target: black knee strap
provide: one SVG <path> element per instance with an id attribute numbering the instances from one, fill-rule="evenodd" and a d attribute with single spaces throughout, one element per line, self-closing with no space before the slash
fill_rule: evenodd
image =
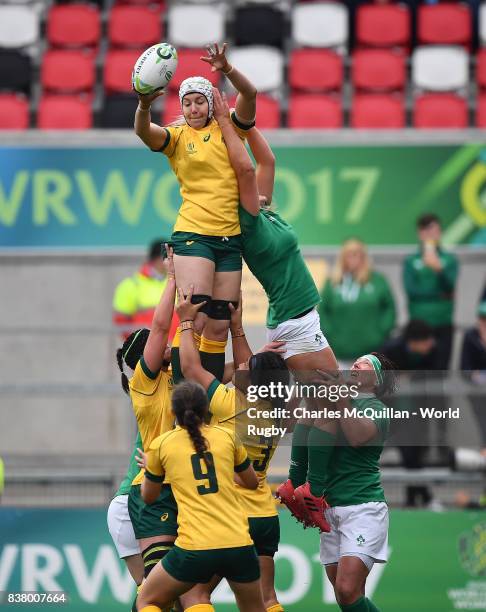
<path id="1" fill-rule="evenodd" d="M 158 542 L 150 545 L 142 552 L 142 556 L 144 564 L 144 575 L 146 579 L 150 572 L 153 568 L 174 546 L 174 542 Z"/>
<path id="2" fill-rule="evenodd" d="M 236 309 L 238 306 L 238 301 L 216 300 L 212 299 L 211 305 L 209 313 L 209 317 L 216 320 L 231 320 L 231 312 L 229 307 L 230 302 Z"/>
<path id="3" fill-rule="evenodd" d="M 191 299 L 191 303 L 198 304 L 202 302 L 207 302 L 198 311 L 204 313 L 209 316 L 212 300 L 211 295 L 198 294 L 194 294 Z"/>

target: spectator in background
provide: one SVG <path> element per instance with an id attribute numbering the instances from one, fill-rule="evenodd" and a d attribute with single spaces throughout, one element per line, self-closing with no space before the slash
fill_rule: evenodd
<path id="1" fill-rule="evenodd" d="M 338 256 L 331 278 L 327 280 L 322 292 L 319 313 L 321 320 L 321 327 L 328 339 L 338 360 L 349 362 L 364 354 L 377 350 L 389 336 L 395 324 L 395 302 L 388 283 L 384 276 L 372 269 L 371 263 L 365 244 L 356 238 L 345 241 Z"/>
<path id="2" fill-rule="evenodd" d="M 435 370 L 448 370 L 452 350 L 454 294 L 458 270 L 457 258 L 452 254 L 446 252 L 440 247 L 441 231 L 440 219 L 434 214 L 425 214 L 417 220 L 418 237 L 420 242 L 419 251 L 405 259 L 403 271 L 403 281 L 408 300 L 409 318 L 426 322 L 432 327 L 437 346 Z"/>
<path id="3" fill-rule="evenodd" d="M 0 502 L 4 491 L 5 476 L 4 475 L 4 463 L 1 457 L 0 458 Z"/>
<path id="4" fill-rule="evenodd" d="M 149 247 L 146 261 L 136 273 L 120 282 L 115 289 L 113 300 L 113 323 L 120 328 L 120 333 L 124 341 L 136 328 L 150 328 L 156 307 L 165 288 L 167 282 L 166 273 L 166 262 L 165 241 L 162 237 L 152 242 Z M 177 318 L 174 314 L 169 335 L 169 342 L 173 339 L 177 325 Z"/>
<path id="5" fill-rule="evenodd" d="M 433 370 L 437 360 L 437 346 L 433 329 L 425 322 L 418 320 L 412 320 L 406 326 L 401 335 L 390 340 L 381 348 L 380 352 L 393 361 L 401 372 L 410 370 L 410 380 L 416 382 L 426 380 L 426 370 Z M 429 448 L 429 432 L 428 421 L 413 418 L 409 420 L 400 420 L 398 431 L 392 433 L 402 458 L 403 466 L 408 469 L 420 469 L 424 467 L 424 460 Z M 433 496 L 428 487 L 424 485 L 409 485 L 406 489 L 406 507 L 415 507 L 422 504 L 432 510 L 442 510 L 441 504 Z M 394 408 L 408 410 L 412 413 L 420 406 L 427 406 L 429 402 L 427 397 L 416 396 L 408 397 L 402 394 L 395 400 Z"/>

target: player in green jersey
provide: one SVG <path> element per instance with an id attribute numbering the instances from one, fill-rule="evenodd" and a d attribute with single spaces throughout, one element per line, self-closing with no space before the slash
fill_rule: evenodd
<path id="1" fill-rule="evenodd" d="M 276 212 L 270 209 L 274 184 L 275 158 L 266 140 L 256 128 L 249 129 L 247 139 L 257 164 L 255 173 L 238 171 L 239 166 L 247 168 L 243 163 L 235 164 L 238 155 L 248 157 L 248 153 L 238 140 L 227 138 L 228 132 L 234 129 L 229 119 L 229 110 L 218 90 L 214 89 L 213 93 L 215 117 L 220 125 L 228 147 L 235 147 L 230 156 L 237 176 L 241 203 L 239 211 L 242 236 L 243 257 L 250 270 L 262 285 L 270 302 L 267 317 L 267 341 L 285 341 L 286 352 L 283 356 L 289 368 L 293 370 L 300 381 L 305 382 L 309 374 L 316 369 L 337 372 L 338 365 L 334 355 L 321 329 L 316 306 L 319 302 L 319 293 L 299 248 L 297 237 L 292 227 Z M 294 489 L 304 484 L 306 480 L 309 456 L 318 448 L 320 464 L 329 460 L 332 450 L 330 437 L 324 426 L 311 420 L 300 420 L 294 429 L 289 479 L 279 487 L 277 494 L 290 510 L 302 517 L 305 509 L 295 502 Z M 329 530 L 321 512 L 317 512 L 314 518 L 322 530 Z M 311 504 L 322 509 L 326 501 L 315 496 Z M 247 211 L 253 210 L 255 200 L 261 203 L 259 214 L 255 216 Z M 323 448 L 329 452 L 324 457 Z"/>

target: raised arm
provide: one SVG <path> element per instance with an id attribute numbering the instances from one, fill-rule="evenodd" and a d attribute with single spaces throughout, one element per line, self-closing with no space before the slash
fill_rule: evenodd
<path id="1" fill-rule="evenodd" d="M 232 346 L 234 363 L 236 368 L 241 364 L 247 361 L 253 354 L 247 341 L 242 322 L 242 294 L 241 291 L 237 309 L 230 303 L 229 307 L 231 312 L 230 330 L 232 338 Z"/>
<path id="2" fill-rule="evenodd" d="M 178 304 L 176 310 L 180 320 L 181 330 L 179 351 L 181 368 L 183 375 L 186 379 L 195 381 L 200 384 L 207 390 L 215 378 L 213 374 L 204 369 L 201 363 L 199 352 L 196 347 L 193 336 L 193 322 L 199 309 L 206 303 L 192 304 L 191 299 L 193 293 L 194 285 L 191 285 L 187 296 L 185 296 L 181 288 L 178 288 Z"/>
<path id="3" fill-rule="evenodd" d="M 152 321 L 150 333 L 145 346 L 143 354 L 143 358 L 148 369 L 154 374 L 158 373 L 162 365 L 165 351 L 167 346 L 173 313 L 176 288 L 172 249 L 166 245 L 166 249 L 168 261 L 168 267 L 167 284 L 159 302 L 155 310 Z"/>
<path id="4" fill-rule="evenodd" d="M 151 122 L 151 113 L 150 111 L 152 102 L 164 92 L 160 91 L 152 95 L 146 95 L 138 94 L 139 102 L 135 114 L 134 128 L 137 135 L 151 150 L 157 151 L 161 149 L 165 142 L 167 137 L 167 130 L 160 126 Z"/>
<path id="5" fill-rule="evenodd" d="M 242 205 L 247 212 L 254 216 L 258 216 L 260 208 L 255 169 L 249 154 L 243 142 L 238 135 L 235 130 L 229 115 L 229 109 L 225 97 L 220 94 L 219 90 L 213 87 L 214 111 L 214 116 L 220 126 L 228 152 L 229 159 L 237 177 L 241 206 Z"/>
<path id="6" fill-rule="evenodd" d="M 270 203 L 272 201 L 274 185 L 275 171 L 275 157 L 267 141 L 258 129 L 254 127 L 247 132 L 247 140 L 256 162 L 256 179 L 259 196 L 265 198 L 266 202 Z"/>
<path id="7" fill-rule="evenodd" d="M 256 112 L 256 99 L 257 91 L 255 87 L 244 75 L 228 62 L 225 54 L 228 44 L 224 43 L 221 51 L 216 43 L 207 47 L 208 53 L 208 57 L 201 57 L 201 60 L 211 64 L 213 72 L 220 71 L 228 78 L 238 93 L 236 101 L 236 116 L 239 121 L 243 123 L 250 124 L 254 123 Z"/>

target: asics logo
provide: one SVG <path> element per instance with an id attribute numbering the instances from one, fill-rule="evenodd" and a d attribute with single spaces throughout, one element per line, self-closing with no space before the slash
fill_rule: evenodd
<path id="1" fill-rule="evenodd" d="M 193 244 L 194 243 L 193 239 L 192 241 L 186 241 L 186 245 L 189 246 Z"/>
<path id="2" fill-rule="evenodd" d="M 168 513 L 164 513 L 160 518 L 161 521 L 163 522 L 167 521 L 169 517 Z"/>

